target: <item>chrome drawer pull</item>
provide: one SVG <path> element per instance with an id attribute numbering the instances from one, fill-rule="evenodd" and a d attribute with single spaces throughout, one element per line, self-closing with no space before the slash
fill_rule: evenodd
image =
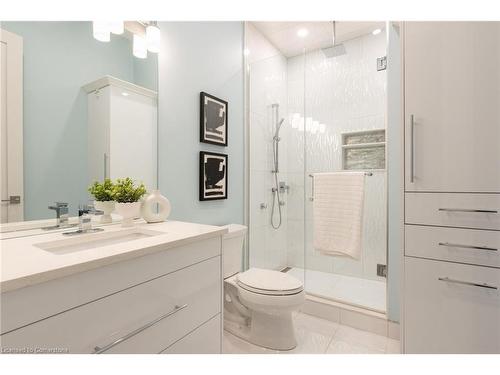
<path id="1" fill-rule="evenodd" d="M 106 345 L 102 347 L 96 346 L 93 354 L 100 354 L 106 351 L 120 343 L 134 336 L 152 326 L 156 324 L 162 320 L 174 314 L 187 307 L 189 305 L 185 304 L 181 306 L 176 305 L 174 309 L 171 311 L 142 326 L 135 330 L 125 335 L 111 343 Z"/>
<path id="2" fill-rule="evenodd" d="M 441 246 L 452 247 L 464 248 L 469 249 L 485 250 L 492 251 L 498 251 L 498 249 L 484 246 L 479 246 L 467 245 L 457 244 L 445 242 L 441 242 L 437 243 Z"/>
<path id="3" fill-rule="evenodd" d="M 474 209 L 466 209 L 446 208 L 440 208 L 437 210 L 441 211 L 452 212 L 460 212 L 479 213 L 493 213 L 497 214 L 498 212 L 498 210 L 494 210 Z"/>
<path id="4" fill-rule="evenodd" d="M 496 290 L 498 289 L 496 286 L 490 285 L 486 283 L 481 283 L 483 284 L 471 282 L 453 279 L 446 277 L 439 277 L 438 280 L 445 282 L 453 283 L 458 284 L 472 286 L 490 289 Z"/>

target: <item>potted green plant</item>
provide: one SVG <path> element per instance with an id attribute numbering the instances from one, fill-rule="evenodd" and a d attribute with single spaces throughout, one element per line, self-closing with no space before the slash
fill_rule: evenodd
<path id="1" fill-rule="evenodd" d="M 108 177 L 102 183 L 95 181 L 88 189 L 89 193 L 95 197 L 94 206 L 96 210 L 104 211 L 100 219 L 100 223 L 111 223 L 112 221 L 111 213 L 115 209 L 115 204 L 113 196 L 113 185 L 112 181 Z"/>
<path id="2" fill-rule="evenodd" d="M 134 181 L 129 177 L 122 179 L 117 179 L 112 188 L 112 195 L 115 202 L 115 209 L 118 214 L 122 216 L 122 226 L 126 227 L 133 226 L 133 218 L 140 216 L 141 202 L 138 201 L 146 194 L 146 189 L 142 182 L 139 186 L 135 186 Z"/>

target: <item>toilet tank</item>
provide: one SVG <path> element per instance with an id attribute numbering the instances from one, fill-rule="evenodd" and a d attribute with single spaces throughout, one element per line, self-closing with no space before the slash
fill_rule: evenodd
<path id="1" fill-rule="evenodd" d="M 245 235 L 247 230 L 247 226 L 236 224 L 230 224 L 222 227 L 229 229 L 227 233 L 223 236 L 222 244 L 223 262 L 223 270 L 224 278 L 229 277 L 241 271 L 243 256 L 243 247 Z"/>

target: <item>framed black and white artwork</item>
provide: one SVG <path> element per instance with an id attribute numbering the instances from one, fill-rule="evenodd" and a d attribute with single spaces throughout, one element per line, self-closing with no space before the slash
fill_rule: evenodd
<path id="1" fill-rule="evenodd" d="M 200 96 L 200 142 L 208 143 L 223 146 L 227 146 L 228 134 L 228 103 L 225 101 L 201 91 Z"/>
<path id="2" fill-rule="evenodd" d="M 226 154 L 222 154 L 210 152 L 200 151 L 200 168 L 199 191 L 199 200 L 202 201 L 223 199 L 227 199 L 227 189 L 228 157 Z"/>

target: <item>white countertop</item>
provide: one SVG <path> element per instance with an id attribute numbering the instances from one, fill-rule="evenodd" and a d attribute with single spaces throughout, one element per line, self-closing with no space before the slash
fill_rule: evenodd
<path id="1" fill-rule="evenodd" d="M 35 245 L 52 241 L 83 238 L 94 234 L 83 234 L 71 237 L 63 236 L 60 231 L 15 238 L 3 238 L 0 242 L 1 250 L 0 261 L 0 289 L 2 293 L 24 287 L 96 268 L 190 243 L 219 236 L 227 232 L 225 228 L 215 226 L 173 221 L 152 224 L 140 223 L 135 227 L 163 233 L 155 236 L 89 249 L 63 253 L 53 252 L 41 249 Z M 104 232 L 113 232 L 127 229 L 118 224 L 104 227 Z M 67 231 L 78 229 L 73 227 Z"/>

